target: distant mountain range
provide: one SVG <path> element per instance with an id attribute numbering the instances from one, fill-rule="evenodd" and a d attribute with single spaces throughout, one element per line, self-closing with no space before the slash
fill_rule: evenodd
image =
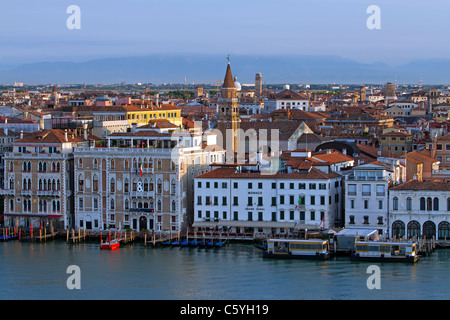
<path id="1" fill-rule="evenodd" d="M 3 65 L 0 69 L 0 83 L 9 84 L 16 82 L 22 82 L 26 84 L 114 84 L 123 82 L 132 83 L 185 83 L 185 77 L 188 84 L 209 83 L 218 80 L 223 80 L 227 62 L 225 56 L 213 55 L 189 55 L 160 54 L 140 57 L 130 57 L 98 59 L 85 62 L 44 62 L 25 64 L 19 66 L 9 67 Z M 240 83 L 254 83 L 255 74 L 261 72 L 264 81 L 268 84 L 298 83 L 321 84 L 339 83 L 352 84 L 383 84 L 397 80 L 398 84 L 418 84 L 422 76 L 424 84 L 450 84 L 450 59 L 437 59 L 417 60 L 400 66 L 392 67 L 383 63 L 364 64 L 353 60 L 334 56 L 303 56 L 281 55 L 267 56 L 233 55 L 231 59 L 232 71 Z"/>

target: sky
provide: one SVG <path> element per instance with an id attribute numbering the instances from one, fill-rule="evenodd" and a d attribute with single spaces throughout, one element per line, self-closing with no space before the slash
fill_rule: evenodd
<path id="1" fill-rule="evenodd" d="M 335 55 L 365 63 L 383 62 L 392 65 L 404 64 L 416 59 L 443 58 L 450 57 L 450 21 L 447 16 L 450 11 L 450 1 L 446 0 L 273 0 L 111 0 L 0 0 L 0 65 L 48 61 L 67 61 L 76 62 L 102 58 L 126 56 L 143 56 L 156 53 L 197 53 L 263 55 Z M 377 5 L 380 9 L 380 29 L 368 30 L 366 22 L 371 15 L 366 12 L 369 5 Z M 69 5 L 77 5 L 80 9 L 80 29 L 69 30 L 66 20 L 72 15 L 67 13 Z"/>

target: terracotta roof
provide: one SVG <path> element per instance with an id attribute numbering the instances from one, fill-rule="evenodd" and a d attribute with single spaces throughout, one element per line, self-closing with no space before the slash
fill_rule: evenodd
<path id="1" fill-rule="evenodd" d="M 337 163 L 351 161 L 355 160 L 351 157 L 344 155 L 340 153 L 328 153 L 326 154 L 315 155 L 311 158 L 316 159 L 317 159 L 331 163 Z"/>
<path id="2" fill-rule="evenodd" d="M 450 191 L 450 182 L 445 181 L 441 180 L 427 180 L 423 181 L 415 180 L 411 180 L 409 181 L 394 187 L 389 190 L 401 190 L 434 191 Z"/>
<path id="3" fill-rule="evenodd" d="M 428 161 L 434 163 L 439 161 L 422 153 L 421 153 L 414 151 L 412 152 L 410 152 L 402 156 L 403 157 L 409 160 L 414 159 L 421 162 Z"/>
<path id="4" fill-rule="evenodd" d="M 252 173 L 251 172 L 241 173 L 237 172 L 235 168 L 219 168 L 214 170 L 207 172 L 196 177 L 196 178 L 213 179 L 288 179 L 311 180 L 326 180 L 334 178 L 340 177 L 340 175 L 334 172 L 326 173 L 315 168 L 311 168 L 308 172 L 304 173 L 295 172 L 289 173 L 278 173 L 271 175 L 270 174 Z"/>
<path id="5" fill-rule="evenodd" d="M 53 129 L 49 130 L 44 130 L 24 135 L 23 139 L 16 140 L 15 143 L 55 143 L 76 142 L 80 142 L 84 141 L 83 137 L 75 136 L 72 139 L 72 134 L 68 134 L 68 139 L 69 140 L 65 141 L 65 131 L 61 129 Z"/>

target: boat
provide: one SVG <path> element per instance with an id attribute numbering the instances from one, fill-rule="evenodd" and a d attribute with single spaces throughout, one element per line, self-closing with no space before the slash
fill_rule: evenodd
<path id="1" fill-rule="evenodd" d="M 186 247 L 189 246 L 189 242 L 185 239 L 186 240 L 182 240 L 180 243 L 181 248 L 182 247 Z"/>
<path id="2" fill-rule="evenodd" d="M 416 251 L 417 247 L 417 243 L 413 242 L 399 242 L 377 241 L 357 241 L 355 244 L 355 251 L 351 255 L 351 260 L 361 261 L 384 262 L 409 262 L 414 263 L 419 260 L 419 256 Z"/>
<path id="3" fill-rule="evenodd" d="M 198 246 L 198 241 L 196 240 L 192 240 L 190 241 L 189 242 L 189 246 L 195 247 Z"/>
<path id="4" fill-rule="evenodd" d="M 100 248 L 104 250 L 116 250 L 120 248 L 120 242 L 118 239 L 112 240 L 111 239 L 111 232 L 109 232 L 109 235 L 108 242 L 103 242 L 102 235 L 101 238 L 101 243 Z"/>
<path id="5" fill-rule="evenodd" d="M 209 247 L 214 247 L 214 241 L 212 240 L 207 240 L 206 242 L 206 246 Z"/>
<path id="6" fill-rule="evenodd" d="M 175 241 L 172 241 L 170 245 L 173 247 L 177 247 L 180 246 L 180 242 L 177 240 L 173 240 Z"/>
<path id="7" fill-rule="evenodd" d="M 220 248 L 224 246 L 225 244 L 225 242 L 220 240 L 217 240 L 214 244 L 215 247 Z"/>
<path id="8" fill-rule="evenodd" d="M 330 257 L 328 240 L 312 239 L 267 239 L 267 247 L 263 254 L 263 258 L 293 259 L 313 259 L 324 260 Z"/>

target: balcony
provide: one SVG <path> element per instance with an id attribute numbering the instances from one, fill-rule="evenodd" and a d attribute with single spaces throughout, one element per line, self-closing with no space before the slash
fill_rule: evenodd
<path id="1" fill-rule="evenodd" d="M 26 196 L 31 196 L 32 194 L 32 190 L 28 190 L 22 189 L 21 191 L 21 195 Z"/>
<path id="2" fill-rule="evenodd" d="M 13 195 L 15 194 L 15 190 L 13 189 L 0 189 L 0 195 Z"/>
<path id="3" fill-rule="evenodd" d="M 51 196 L 60 197 L 61 195 L 61 191 L 59 190 L 38 190 L 37 193 L 38 196 Z"/>

